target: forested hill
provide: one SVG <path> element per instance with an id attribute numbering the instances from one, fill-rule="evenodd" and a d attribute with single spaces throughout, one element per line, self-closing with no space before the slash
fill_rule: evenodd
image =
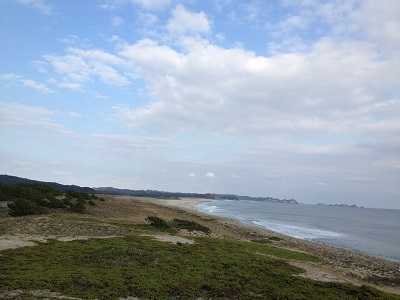
<path id="1" fill-rule="evenodd" d="M 65 185 L 54 182 L 45 182 L 34 180 L 7 175 L 0 175 L 0 183 L 8 185 L 14 185 L 19 183 L 38 184 L 42 184 L 53 188 L 60 191 L 68 191 L 66 190 L 72 191 L 88 193 L 95 193 L 97 192 L 93 189 L 89 187 L 82 187 L 75 185 Z"/>

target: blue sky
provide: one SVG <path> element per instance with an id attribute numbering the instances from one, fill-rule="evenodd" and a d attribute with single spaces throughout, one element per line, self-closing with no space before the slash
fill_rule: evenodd
<path id="1" fill-rule="evenodd" d="M 95 187 L 106 186 L 135 189 L 155 189 L 167 191 L 225 193 L 295 199 L 303 203 L 353 203 L 370 207 L 400 208 L 400 2 L 396 0 L 283 0 L 279 1 L 199 0 L 104 0 L 72 2 L 68 0 L 0 0 L 0 173 L 41 180 Z"/>

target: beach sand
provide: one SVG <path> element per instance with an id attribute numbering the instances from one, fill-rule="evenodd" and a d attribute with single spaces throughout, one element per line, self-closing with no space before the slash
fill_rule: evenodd
<path id="1" fill-rule="evenodd" d="M 112 195 L 102 195 L 107 201 L 98 201 L 96 206 L 89 206 L 85 214 L 74 214 L 66 212 L 54 211 L 46 215 L 13 218 L 8 216 L 6 208 L 0 208 L 0 250 L 35 245 L 34 241 L 45 241 L 51 239 L 57 239 L 66 241 L 76 239 L 103 238 L 128 235 L 133 233 L 149 234 L 126 226 L 117 226 L 117 223 L 130 224 L 144 224 L 147 216 L 154 215 L 167 220 L 172 220 L 176 218 L 197 222 L 211 229 L 211 237 L 249 241 L 274 237 L 280 238 L 271 240 L 271 245 L 311 254 L 320 258 L 324 262 L 318 263 L 287 261 L 305 270 L 302 276 L 321 281 L 349 282 L 358 285 L 369 285 L 390 293 L 400 294 L 400 263 L 389 261 L 355 252 L 326 245 L 290 237 L 262 228 L 241 223 L 237 220 L 213 216 L 197 211 L 195 205 L 211 200 L 194 198 L 170 199 L 165 199 Z M 182 230 L 177 236 L 166 236 L 159 235 L 154 237 L 165 242 L 191 242 L 186 237 L 193 235 L 205 235 L 201 233 L 195 233 Z M 87 218 L 96 220 L 96 222 L 87 222 Z"/>

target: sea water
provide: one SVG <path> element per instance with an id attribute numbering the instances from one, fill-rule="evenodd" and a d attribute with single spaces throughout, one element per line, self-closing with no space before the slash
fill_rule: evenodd
<path id="1" fill-rule="evenodd" d="M 342 207 L 315 205 L 271 203 L 256 201 L 219 200 L 200 204 L 196 208 L 201 211 L 214 215 L 237 219 L 245 223 L 262 227 L 297 238 L 314 241 L 356 251 L 394 261 L 400 261 L 400 210 Z"/>

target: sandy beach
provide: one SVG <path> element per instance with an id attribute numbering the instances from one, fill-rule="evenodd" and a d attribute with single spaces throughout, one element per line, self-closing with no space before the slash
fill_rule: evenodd
<path id="1" fill-rule="evenodd" d="M 0 208 L 0 250 L 35 245 L 35 241 L 44 241 L 52 239 L 57 239 L 66 241 L 75 239 L 106 238 L 114 236 L 122 236 L 134 233 L 140 233 L 139 229 L 133 229 L 127 226 L 115 226 L 119 223 L 128 224 L 146 224 L 145 218 L 150 215 L 156 215 L 167 220 L 179 218 L 197 222 L 210 228 L 212 237 L 249 241 L 276 237 L 271 241 L 272 245 L 311 254 L 320 258 L 324 261 L 319 263 L 287 261 L 305 270 L 302 276 L 322 281 L 348 282 L 358 285 L 369 285 L 390 293 L 400 294 L 400 263 L 389 261 L 355 252 L 309 241 L 292 238 L 263 228 L 243 224 L 236 220 L 212 216 L 198 211 L 193 207 L 210 199 L 201 199 L 185 198 L 177 200 L 108 195 L 104 195 L 106 201 L 97 202 L 98 206 L 89 206 L 85 215 L 55 211 L 45 215 L 13 218 L 7 215 L 7 208 Z M 167 242 L 186 242 L 185 237 L 204 234 L 182 231 L 174 236 L 160 236 L 156 237 Z M 79 221 L 87 217 L 97 222 Z"/>

